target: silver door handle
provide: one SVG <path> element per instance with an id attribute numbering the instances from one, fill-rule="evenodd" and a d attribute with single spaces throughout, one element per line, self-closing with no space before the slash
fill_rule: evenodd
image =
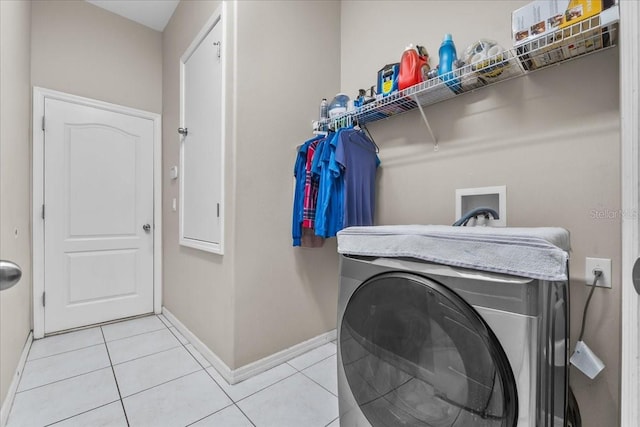
<path id="1" fill-rule="evenodd" d="M 144 224 L 146 225 L 142 225 L 144 226 L 142 227 L 145 232 L 149 233 L 151 229 L 151 228 L 150 224 Z"/>
<path id="2" fill-rule="evenodd" d="M 188 129 L 186 128 L 179 127 L 178 129 L 178 133 L 181 135 L 186 136 L 188 133 Z"/>
<path id="3" fill-rule="evenodd" d="M 638 258 L 635 262 L 632 271 L 632 279 L 634 287 L 637 293 L 640 294 L 640 258 Z"/>
<path id="4" fill-rule="evenodd" d="M 22 271 L 18 265 L 12 262 L 8 261 L 0 260 L 0 291 L 3 290 L 8 289 L 17 284 L 20 279 L 22 275 Z"/>

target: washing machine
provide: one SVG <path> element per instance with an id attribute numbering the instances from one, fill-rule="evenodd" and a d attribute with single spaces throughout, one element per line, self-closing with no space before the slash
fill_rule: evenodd
<path id="1" fill-rule="evenodd" d="M 414 258 L 370 256 L 342 254 L 338 309 L 338 384 L 341 427 L 367 426 L 492 427 L 554 427 L 565 426 L 569 398 L 568 379 L 568 280 L 544 280 L 433 263 Z"/>

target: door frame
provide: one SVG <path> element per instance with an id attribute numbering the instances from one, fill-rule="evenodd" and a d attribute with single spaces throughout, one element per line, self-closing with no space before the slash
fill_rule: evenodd
<path id="1" fill-rule="evenodd" d="M 153 234 L 154 238 L 153 253 L 153 309 L 156 314 L 160 314 L 162 305 L 162 175 L 161 114 L 149 112 L 57 91 L 33 86 L 32 134 L 33 147 L 32 162 L 32 237 L 33 259 L 33 285 L 32 289 L 33 329 L 35 339 L 44 337 L 45 323 L 45 313 L 42 296 L 45 289 L 44 270 L 44 222 L 42 216 L 42 207 L 44 203 L 44 141 L 43 122 L 45 103 L 45 99 L 53 99 L 101 109 L 146 119 L 152 120 L 154 128 L 153 135 L 153 182 L 154 186 L 153 195 L 154 221 Z"/>
<path id="2" fill-rule="evenodd" d="M 640 399 L 640 362 L 638 358 L 640 354 L 640 317 L 638 313 L 640 306 L 640 296 L 635 292 L 631 274 L 634 262 L 640 254 L 639 238 L 640 234 L 640 189 L 639 184 L 640 152 L 638 148 L 638 142 L 640 135 L 640 59 L 640 31 L 638 27 L 640 23 L 640 6 L 637 2 L 621 1 L 620 6 L 619 44 L 620 48 L 620 103 L 621 125 L 621 225 L 622 243 L 621 284 L 622 288 L 621 315 L 621 371 L 620 410 L 621 426 L 626 427 L 636 426 L 640 415 L 639 403 Z"/>

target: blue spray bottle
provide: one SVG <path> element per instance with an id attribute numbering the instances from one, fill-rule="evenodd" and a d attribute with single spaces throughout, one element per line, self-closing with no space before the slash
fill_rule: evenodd
<path id="1" fill-rule="evenodd" d="M 445 34 L 444 39 L 439 49 L 439 54 L 438 77 L 448 85 L 454 92 L 459 93 L 461 92 L 461 88 L 459 80 L 454 73 L 454 65 L 453 65 L 457 58 L 456 49 L 451 34 Z"/>

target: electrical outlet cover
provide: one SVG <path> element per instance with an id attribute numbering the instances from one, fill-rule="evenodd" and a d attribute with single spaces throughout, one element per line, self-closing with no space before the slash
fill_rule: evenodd
<path id="1" fill-rule="evenodd" d="M 611 259 L 593 258 L 586 257 L 585 266 L 585 279 L 587 287 L 593 284 L 594 275 L 593 271 L 597 268 L 602 270 L 603 272 L 597 283 L 597 287 L 604 287 L 611 288 Z"/>

